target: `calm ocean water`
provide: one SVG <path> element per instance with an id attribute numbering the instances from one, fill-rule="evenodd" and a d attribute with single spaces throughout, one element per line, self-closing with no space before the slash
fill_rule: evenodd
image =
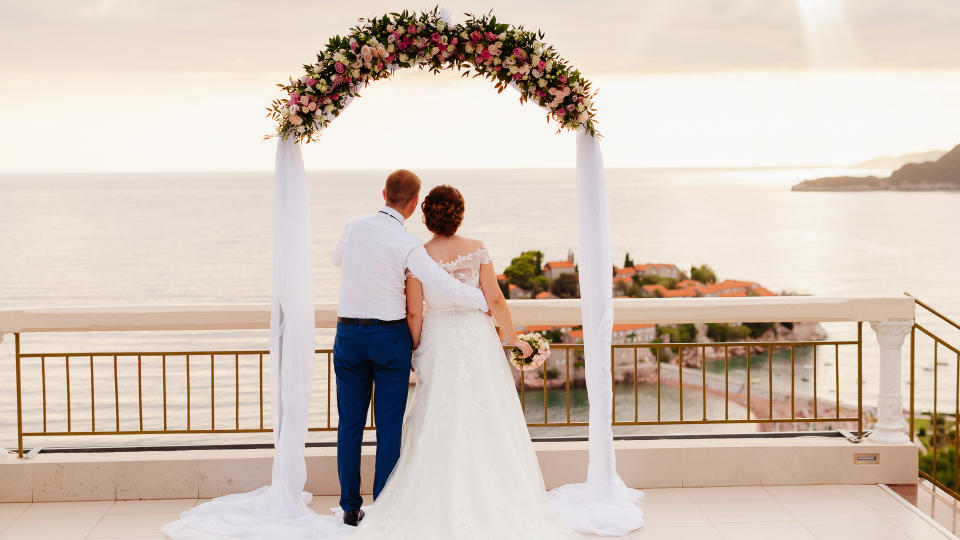
<path id="1" fill-rule="evenodd" d="M 788 188 L 798 180 L 842 172 L 819 169 L 736 170 L 608 169 L 615 260 L 620 262 L 627 250 L 637 262 L 673 262 L 684 268 L 705 262 L 714 267 L 719 277 L 758 281 L 771 290 L 799 290 L 822 296 L 897 295 L 907 290 L 956 318 L 960 318 L 960 248 L 956 239 L 960 193 L 793 193 Z M 53 175 L 0 175 L 0 309 L 43 306 L 267 303 L 270 295 L 272 178 L 271 172 Z M 565 257 L 577 242 L 575 187 L 573 170 L 421 171 L 426 187 L 446 182 L 460 188 L 467 200 L 467 216 L 461 233 L 484 240 L 500 270 L 523 249 L 541 249 L 549 259 Z M 338 277 L 327 256 L 347 218 L 381 207 L 380 190 L 386 171 L 325 171 L 308 173 L 313 222 L 314 268 L 317 301 L 336 301 Z M 102 335 L 98 334 L 25 335 L 24 351 L 178 348 L 266 347 L 265 332 Z M 0 381 L 6 390 L 0 398 L 0 443 L 9 446 L 15 439 L 12 337 L 0 344 Z M 865 403 L 876 396 L 875 349 L 872 332 L 865 326 Z M 835 340 L 856 336 L 855 325 L 826 325 Z M 928 400 L 932 384 L 920 369 L 918 400 Z M 427 239 L 426 231 L 415 216 L 407 228 Z M 842 364 L 844 379 L 853 384 L 856 365 Z M 330 344 L 329 331 L 321 339 L 321 345 Z"/>

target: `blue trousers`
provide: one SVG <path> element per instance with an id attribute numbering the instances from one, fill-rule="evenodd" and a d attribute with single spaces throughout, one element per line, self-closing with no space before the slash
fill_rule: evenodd
<path id="1" fill-rule="evenodd" d="M 373 390 L 373 397 L 377 445 L 373 495 L 376 499 L 399 459 L 403 417 L 407 400 L 412 351 L 412 340 L 407 323 L 385 326 L 367 326 L 338 323 L 334 347 L 334 364 L 337 387 L 337 402 L 339 413 L 337 452 L 339 480 L 341 489 L 340 506 L 345 512 L 362 507 L 360 465 L 362 437 Z"/>

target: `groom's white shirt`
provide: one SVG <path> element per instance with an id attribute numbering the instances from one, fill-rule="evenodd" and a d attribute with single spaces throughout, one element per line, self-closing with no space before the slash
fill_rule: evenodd
<path id="1" fill-rule="evenodd" d="M 332 254 L 333 264 L 342 268 L 338 315 L 344 317 L 373 318 L 383 320 L 396 320 L 406 317 L 405 273 L 407 269 L 423 283 L 457 304 L 486 312 L 489 308 L 480 289 L 467 286 L 440 268 L 425 250 L 420 239 L 405 229 L 403 215 L 387 206 L 377 213 L 352 219 L 347 224 Z"/>

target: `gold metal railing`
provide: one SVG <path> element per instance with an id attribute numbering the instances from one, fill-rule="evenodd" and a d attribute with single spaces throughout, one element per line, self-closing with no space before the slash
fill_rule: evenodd
<path id="1" fill-rule="evenodd" d="M 269 378 L 269 350 L 94 352 L 72 353 L 26 353 L 21 350 L 21 334 L 15 334 L 18 451 L 22 457 L 25 438 L 73 436 L 259 433 L 270 431 L 268 392 L 264 392 L 264 380 Z M 862 323 L 856 323 L 857 340 L 614 344 L 611 351 L 613 426 L 641 426 L 675 424 L 825 424 L 833 428 L 844 425 L 863 434 L 862 373 Z M 572 411 L 571 394 L 583 385 L 582 344 L 556 343 L 541 371 L 517 373 L 520 401 L 531 428 L 588 426 L 585 411 Z M 315 386 L 309 428 L 310 432 L 337 431 L 337 418 L 332 349 L 317 349 Z M 857 362 L 857 389 L 841 401 L 841 361 Z M 798 350 L 811 364 L 813 382 L 805 396 L 797 391 Z M 774 367 L 786 365 L 789 358 L 789 387 L 775 390 Z M 656 410 L 641 411 L 640 387 L 656 392 Z M 700 410 L 692 411 L 684 402 L 694 393 L 699 394 Z M 708 405 L 723 401 L 723 414 L 709 412 Z M 666 390 L 679 394 L 675 404 L 663 401 Z M 51 409 L 56 420 L 65 416 L 65 427 L 47 420 Z M 744 415 L 731 414 L 732 402 L 745 409 Z M 530 404 L 532 395 L 542 400 L 542 418 L 537 404 Z M 563 404 L 551 412 L 551 395 Z M 743 369 L 731 369 L 731 362 L 745 362 Z M 855 348 L 856 356 L 842 355 L 840 351 Z M 375 426 L 372 406 L 368 429 Z M 832 357 L 832 373 L 823 373 Z M 855 397 L 856 407 L 843 404 Z"/>
<path id="2" fill-rule="evenodd" d="M 960 445 L 957 440 L 960 435 L 960 348 L 952 345 L 922 324 L 915 322 L 910 333 L 910 371 L 909 422 L 910 438 L 920 446 L 919 475 L 956 499 L 960 499 Z M 928 411 L 921 412 L 917 410 L 915 390 L 918 382 L 917 366 L 922 363 L 926 369 L 926 363 L 931 363 L 933 385 L 932 408 Z M 931 315 L 936 322 L 960 331 L 960 325 L 923 302 L 915 298 L 915 303 Z M 946 382 L 949 400 L 948 410 L 944 413 L 941 402 L 941 387 Z M 951 357 L 955 365 L 946 376 L 946 381 L 941 373 L 950 363 Z M 918 350 L 920 344 L 927 344 L 923 351 Z M 931 362 L 923 362 L 924 358 Z"/>

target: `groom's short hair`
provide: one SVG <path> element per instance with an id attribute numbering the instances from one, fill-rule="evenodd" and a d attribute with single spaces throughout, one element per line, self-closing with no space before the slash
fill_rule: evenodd
<path id="1" fill-rule="evenodd" d="M 391 205 L 405 205 L 418 196 L 421 185 L 421 181 L 417 175 L 409 170 L 403 169 L 399 169 L 390 174 L 387 178 L 385 186 L 385 192 L 386 202 Z"/>

